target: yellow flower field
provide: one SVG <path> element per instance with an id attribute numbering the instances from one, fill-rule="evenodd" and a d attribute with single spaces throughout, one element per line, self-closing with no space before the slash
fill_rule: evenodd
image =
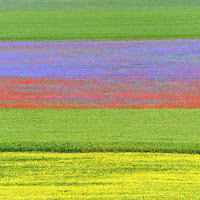
<path id="1" fill-rule="evenodd" d="M 57 153 L 18 153 L 0 153 L 0 199 L 91 199 L 182 199 L 200 199 L 199 193 L 200 189 L 200 155 L 194 154 L 172 154 L 150 153 L 71 153 L 67 154 Z"/>

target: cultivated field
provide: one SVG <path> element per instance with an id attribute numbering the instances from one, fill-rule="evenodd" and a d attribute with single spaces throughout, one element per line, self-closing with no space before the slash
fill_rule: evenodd
<path id="1" fill-rule="evenodd" d="M 195 200 L 199 199 L 200 183 L 200 125 L 200 96 L 199 85 L 200 47 L 199 43 L 200 33 L 200 2 L 196 0 L 41 0 L 15 0 L 9 1 L 1 0 L 0 5 L 0 200 L 23 199 L 121 199 L 125 200 L 152 199 Z"/>
<path id="2" fill-rule="evenodd" d="M 200 11 L 200 3 L 195 0 L 179 0 L 175 1 L 169 0 L 144 0 L 140 1 L 136 0 L 113 0 L 109 1 L 103 0 L 75 0 L 71 1 L 67 0 L 57 1 L 48 1 L 44 0 L 38 1 L 30 0 L 26 1 L 22 0 L 14 0 L 10 2 L 5 1 L 0 3 L 0 9 L 1 13 L 0 20 L 0 40 L 75 40 L 79 39 L 110 40 L 141 39 L 181 38 L 200 38 L 200 19 L 199 15 Z"/>
<path id="3" fill-rule="evenodd" d="M 199 77 L 200 54 L 199 56 L 200 39 L 180 39 L 176 40 L 113 41 L 12 41 L 0 42 L 0 47 L 2 50 L 0 68 L 1 66 L 0 77 L 1 82 L 0 87 L 1 93 L 0 104 L 0 108 L 58 108 L 62 109 L 71 108 L 119 108 L 123 109 L 134 108 L 200 108 L 200 101 L 199 90 L 200 86 Z"/>
<path id="4" fill-rule="evenodd" d="M 0 159 L 1 166 L 0 181 L 0 199 L 89 199 L 93 200 L 100 199 L 127 199 L 131 200 L 140 199 L 158 200 L 163 199 L 171 199 L 175 200 L 184 199 L 199 199 L 200 179 L 200 174 L 199 155 L 176 154 L 138 153 L 98 153 L 80 154 L 36 153 L 2 153 Z"/>
<path id="5" fill-rule="evenodd" d="M 191 110 L 187 109 L 176 109 L 122 110 L 34 110 L 12 109 L 10 110 L 0 110 L 0 119 L 1 123 L 0 130 L 1 134 L 0 139 L 0 151 L 31 151 L 86 152 L 104 152 L 108 151 L 117 152 L 165 152 L 188 153 L 200 153 L 199 144 L 200 130 L 199 123 L 200 109 Z"/>

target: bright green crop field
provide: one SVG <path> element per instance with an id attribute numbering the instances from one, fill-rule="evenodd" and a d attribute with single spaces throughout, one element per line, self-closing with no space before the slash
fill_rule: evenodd
<path id="1" fill-rule="evenodd" d="M 68 152 L 104 152 L 108 151 L 117 152 L 168 152 L 191 153 L 200 153 L 200 128 L 199 124 L 200 114 L 200 109 L 191 110 L 187 109 L 170 109 L 124 110 L 35 110 L 9 109 L 7 110 L 0 110 L 0 151 L 45 151 Z"/>
<path id="2" fill-rule="evenodd" d="M 148 199 L 149 200 L 181 200 L 179 199 L 195 200 L 199 200 L 200 182 L 200 155 L 174 154 L 140 153 L 76 153 L 72 154 L 50 153 L 0 153 L 0 199 L 7 199 L 71 199 L 84 200 L 88 199 L 95 200 L 109 199 L 132 200 Z"/>
<path id="3" fill-rule="evenodd" d="M 44 0 L 13 0 L 11 1 L 0 1 L 0 40 L 67 40 L 92 39 L 97 40 L 142 39 L 182 38 L 200 38 L 200 2 L 197 0 L 179 0 L 175 1 L 169 0 L 88 0 L 52 0 L 48 1 Z"/>

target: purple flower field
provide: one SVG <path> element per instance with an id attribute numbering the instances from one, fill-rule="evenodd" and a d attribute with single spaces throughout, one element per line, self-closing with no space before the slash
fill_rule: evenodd
<path id="1" fill-rule="evenodd" d="M 139 108 L 200 108 L 200 39 L 180 39 L 178 40 L 149 40 L 137 41 L 133 40 L 127 41 L 38 41 L 34 42 L 28 41 L 0 42 L 0 108 L 6 108 L 20 107 L 23 108 L 36 108 L 40 107 L 55 108 Z"/>

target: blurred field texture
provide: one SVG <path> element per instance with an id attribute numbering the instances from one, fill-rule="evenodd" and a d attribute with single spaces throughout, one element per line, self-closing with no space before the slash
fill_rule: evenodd
<path id="1" fill-rule="evenodd" d="M 199 153 L 199 125 L 198 127 L 200 100 L 199 83 L 200 79 L 199 72 L 199 51 L 200 47 L 199 28 L 200 3 L 196 1 L 135 1 L 122 0 L 114 1 L 97 0 L 71 1 L 40 1 L 31 0 L 27 1 L 0 1 L 0 39 L 5 41 L 0 41 L 0 109 L 1 122 L 1 151 L 48 151 L 73 152 L 104 151 L 138 151 Z M 136 109 L 129 111 L 98 110 L 99 108 Z M 63 109 L 98 109 L 88 111 L 54 110 L 48 111 L 48 109 Z M 168 40 L 136 40 L 135 39 L 151 39 L 168 38 Z M 179 39 L 188 37 L 197 39 Z M 166 110 L 169 108 L 176 108 L 176 110 Z M 157 111 L 153 108 L 164 108 Z M 29 109 L 47 109 L 47 110 L 33 110 Z M 141 109 L 151 109 L 148 111 Z"/>
<path id="2" fill-rule="evenodd" d="M 0 177 L 0 195 L 1 199 L 82 199 L 135 199 L 146 199 L 153 200 L 168 199 L 172 200 L 185 199 L 189 200 L 194 199 L 199 199 L 200 181 L 200 174 L 199 155 L 174 154 L 130 153 L 109 153 L 69 154 L 47 153 L 2 153 L 0 156 L 0 166 L 1 170 Z"/>
<path id="3" fill-rule="evenodd" d="M 1 110 L 0 119 L 1 123 L 0 130 L 0 151 L 32 151 L 65 152 L 128 152 L 155 152 L 200 153 L 199 145 L 200 131 L 199 123 L 200 109 L 176 109 L 122 110 L 35 110 L 11 109 L 9 110 Z"/>
<path id="4" fill-rule="evenodd" d="M 199 38 L 200 34 L 200 2 L 197 0 L 114 0 L 59 0 L 45 0 L 41 1 L 37 0 L 14 0 L 10 1 L 4 0 L 0 0 L 0 40 L 75 40 L 79 39 L 112 40 L 145 39 L 188 38 Z"/>
<path id="5" fill-rule="evenodd" d="M 116 41 L 51 41 L 29 42 L 0 42 L 0 47 L 2 52 L 0 56 L 0 65 L 1 69 L 0 74 L 0 108 L 200 108 L 200 39 L 188 40 L 176 40 Z"/>
<path id="6" fill-rule="evenodd" d="M 100 199 L 146 199 L 195 200 L 199 199 L 200 183 L 200 125 L 200 67 L 200 0 L 55 0 L 0 0 L 0 7 L 0 193 L 0 199 Z M 67 154 L 57 152 L 68 152 Z"/>

